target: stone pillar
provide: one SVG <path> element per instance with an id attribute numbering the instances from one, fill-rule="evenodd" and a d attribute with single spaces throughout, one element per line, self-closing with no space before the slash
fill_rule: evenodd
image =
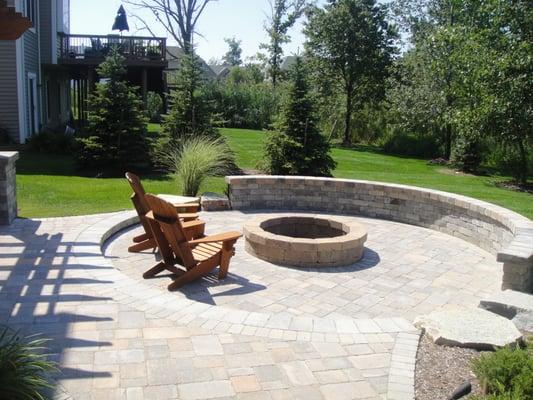
<path id="1" fill-rule="evenodd" d="M 517 262 L 505 261 L 503 265 L 503 269 L 502 290 L 510 289 L 527 293 L 533 293 L 533 262 L 524 259 L 522 262 Z"/>
<path id="2" fill-rule="evenodd" d="M 17 214 L 16 187 L 16 172 L 15 163 L 19 156 L 19 152 L 0 152 L 0 225 L 8 225 L 16 218 Z"/>

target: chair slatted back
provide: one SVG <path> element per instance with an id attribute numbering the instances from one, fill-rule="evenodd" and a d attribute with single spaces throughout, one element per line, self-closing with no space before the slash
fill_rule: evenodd
<path id="1" fill-rule="evenodd" d="M 126 172 L 125 176 L 129 183 L 134 193 L 132 194 L 131 199 L 135 209 L 140 217 L 140 221 L 144 228 L 147 233 L 151 232 L 150 231 L 150 227 L 147 221 L 143 217 L 151 210 L 145 198 L 146 193 L 138 176 L 130 172 Z"/>
<path id="2" fill-rule="evenodd" d="M 159 225 L 161 231 L 173 252 L 181 259 L 183 264 L 186 269 L 190 269 L 196 265 L 191 249 L 176 210 L 174 206 L 166 201 L 150 194 L 146 194 L 145 198 L 153 214 L 153 216 Z"/>

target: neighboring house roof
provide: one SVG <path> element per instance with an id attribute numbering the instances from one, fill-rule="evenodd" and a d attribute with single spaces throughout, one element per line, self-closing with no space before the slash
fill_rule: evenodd
<path id="1" fill-rule="evenodd" d="M 228 65 L 224 65 L 210 64 L 212 65 L 208 65 L 218 78 L 222 78 L 226 77 L 229 73 L 231 68 L 232 67 Z"/>
<path id="2" fill-rule="evenodd" d="M 289 70 L 294 64 L 296 62 L 297 56 L 286 56 L 282 61 L 281 65 L 280 66 L 281 70 L 284 71 Z"/>
<path id="3" fill-rule="evenodd" d="M 177 46 L 166 46 L 167 51 L 168 69 L 170 71 L 176 70 L 179 68 L 180 58 L 182 58 L 184 54 L 182 49 Z M 217 75 L 203 59 L 199 57 L 200 63 L 204 72 L 204 77 L 209 80 L 217 78 Z"/>

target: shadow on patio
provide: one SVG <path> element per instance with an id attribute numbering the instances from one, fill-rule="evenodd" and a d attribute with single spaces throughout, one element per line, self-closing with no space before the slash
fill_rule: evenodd
<path id="1" fill-rule="evenodd" d="M 65 240 L 65 233 L 48 234 L 42 225 L 47 222 L 25 219 L 18 219 L 10 226 L 0 227 L 0 324 L 4 324 L 24 334 L 39 334 L 52 340 L 48 345 L 53 359 L 61 364 L 69 357 L 68 365 L 77 365 L 72 368 L 62 368 L 57 378 L 64 380 L 109 377 L 112 373 L 105 371 L 92 371 L 83 367 L 83 356 L 79 357 L 80 352 L 85 352 L 86 357 L 93 357 L 94 352 L 112 344 L 108 341 L 102 340 L 95 324 L 115 324 L 105 311 L 105 304 L 110 298 L 85 294 L 85 285 L 111 283 L 83 277 L 83 270 L 106 268 L 82 262 L 84 257 L 95 257 L 93 253 L 83 251 L 83 246 L 95 247 L 96 243 L 82 243 Z M 101 313 L 91 305 L 104 305 Z M 78 361 L 74 362 L 71 358 L 73 353 L 78 353 Z M 54 230 L 52 224 L 49 230 Z"/>

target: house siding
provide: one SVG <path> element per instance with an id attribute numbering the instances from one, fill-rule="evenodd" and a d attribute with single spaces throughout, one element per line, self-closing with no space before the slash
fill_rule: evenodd
<path id="1" fill-rule="evenodd" d="M 30 134 L 30 119 L 29 96 L 28 73 L 34 73 L 37 77 L 37 110 L 39 110 L 39 124 L 42 120 L 41 115 L 41 107 L 40 103 L 41 96 L 40 91 L 41 83 L 39 79 L 40 75 L 39 48 L 39 40 L 38 29 L 39 23 L 38 19 L 39 17 L 37 14 L 36 28 L 26 31 L 23 36 L 24 69 L 24 91 L 25 127 L 26 135 L 24 135 L 23 139 L 27 139 Z"/>
<path id="2" fill-rule="evenodd" d="M 18 104 L 17 81 L 16 48 L 16 41 L 0 41 L 0 74 L 0 126 L 5 127 L 13 141 L 19 142 L 19 121 Z M 5 60 L 10 60 L 10 62 L 5 62 Z"/>

